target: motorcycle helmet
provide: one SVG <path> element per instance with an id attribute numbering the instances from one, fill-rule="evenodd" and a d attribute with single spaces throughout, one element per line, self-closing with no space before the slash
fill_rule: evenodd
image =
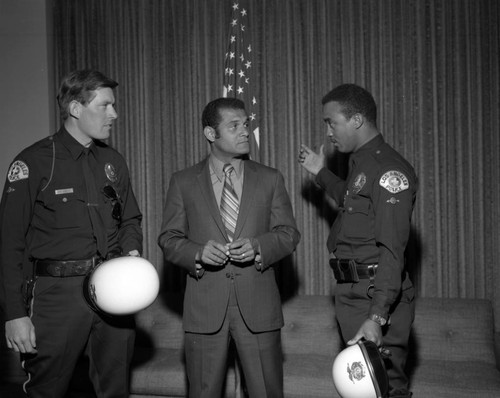
<path id="1" fill-rule="evenodd" d="M 112 315 L 125 315 L 135 313 L 149 306 L 154 301 L 158 294 L 159 290 L 159 279 L 158 274 L 154 266 L 147 260 L 141 257 L 128 256 L 115 258 L 102 262 L 92 270 L 87 277 L 84 286 L 84 294 L 92 308 L 100 310 Z"/>
<path id="2" fill-rule="evenodd" d="M 370 341 L 362 340 L 353 345 L 346 348 L 337 355 L 334 361 L 332 371 L 334 384 L 337 391 L 342 398 L 382 398 L 386 397 L 389 386 L 387 372 L 381 355 L 375 343 Z"/>

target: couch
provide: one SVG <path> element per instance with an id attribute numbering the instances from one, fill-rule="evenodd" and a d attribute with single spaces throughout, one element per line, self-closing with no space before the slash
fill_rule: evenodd
<path id="1" fill-rule="evenodd" d="M 416 316 L 411 338 L 411 351 L 407 368 L 413 382 L 411 387 L 415 398 L 500 397 L 500 374 L 495 357 L 495 350 L 492 307 L 489 301 L 477 299 L 457 299 L 417 298 Z M 285 325 L 282 330 L 282 339 L 284 362 L 284 386 L 286 398 L 306 398 L 339 397 L 334 388 L 331 372 L 334 357 L 342 348 L 334 315 L 333 302 L 330 296 L 300 295 L 283 302 Z M 187 388 L 182 349 L 183 339 L 181 320 L 182 304 L 179 295 L 162 294 L 151 306 L 137 315 L 138 331 L 131 378 L 131 398 L 178 397 L 185 396 Z M 226 382 L 226 397 L 244 398 L 240 374 L 232 358 Z M 71 398 L 90 396 L 80 388 L 81 392 L 73 392 Z M 12 354 L 0 352 L 0 362 L 5 363 Z M 16 398 L 21 396 L 4 392 L 0 396 L 4 398 Z M 82 386 L 76 383 L 75 390 Z"/>

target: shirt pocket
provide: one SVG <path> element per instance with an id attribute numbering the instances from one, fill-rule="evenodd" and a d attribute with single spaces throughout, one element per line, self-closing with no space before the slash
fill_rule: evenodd
<path id="1" fill-rule="evenodd" d="M 80 227 L 86 223 L 89 218 L 84 188 L 78 186 L 70 188 L 51 189 L 43 193 L 42 197 L 43 205 L 46 211 L 47 219 L 52 227 L 57 229 L 72 228 Z"/>
<path id="2" fill-rule="evenodd" d="M 369 198 L 356 195 L 347 198 L 345 205 L 344 211 L 343 228 L 345 236 L 353 238 L 368 238 L 373 235 L 372 221 L 370 216 L 371 206 L 371 202 Z"/>

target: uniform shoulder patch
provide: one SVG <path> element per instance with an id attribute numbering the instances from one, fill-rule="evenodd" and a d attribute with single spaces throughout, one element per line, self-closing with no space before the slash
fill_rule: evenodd
<path id="1" fill-rule="evenodd" d="M 383 174 L 379 182 L 380 186 L 381 186 L 393 194 L 401 192 L 409 188 L 409 182 L 407 178 L 404 173 L 395 170 L 391 170 Z"/>
<path id="2" fill-rule="evenodd" d="M 29 177 L 29 169 L 28 167 L 23 161 L 17 160 L 11 166 L 8 172 L 8 180 L 10 183 L 21 180 L 26 179 Z"/>

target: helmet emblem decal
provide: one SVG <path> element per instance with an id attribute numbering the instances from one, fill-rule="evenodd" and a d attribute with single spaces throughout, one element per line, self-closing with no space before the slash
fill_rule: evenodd
<path id="1" fill-rule="evenodd" d="M 365 371 L 361 362 L 353 362 L 351 366 L 347 365 L 347 371 L 349 375 L 349 379 L 355 384 L 355 380 L 359 381 L 365 377 L 366 375 Z"/>
<path id="2" fill-rule="evenodd" d="M 118 179 L 115 167 L 111 164 L 110 163 L 106 163 L 104 167 L 107 178 L 112 182 L 116 182 Z"/>

